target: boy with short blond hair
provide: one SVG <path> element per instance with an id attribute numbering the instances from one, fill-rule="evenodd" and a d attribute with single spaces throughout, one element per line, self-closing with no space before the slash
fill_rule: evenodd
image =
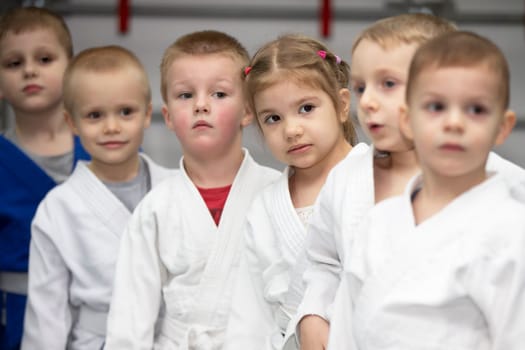
<path id="1" fill-rule="evenodd" d="M 247 209 L 258 191 L 280 175 L 277 171 L 257 164 L 242 146 L 242 130 L 253 118 L 244 94 L 242 72 L 248 61 L 248 53 L 236 39 L 224 33 L 215 31 L 201 31 L 184 35 L 167 49 L 162 61 L 162 93 L 164 100 L 162 111 L 167 126 L 177 135 L 183 150 L 179 172 L 149 193 L 136 210 L 122 240 L 108 325 L 107 349 L 220 349 L 223 343 L 227 324 Z M 165 309 L 160 320 L 158 315 L 161 309 Z"/>
<path id="2" fill-rule="evenodd" d="M 0 207 L 0 349 L 19 349 L 21 339 L 27 290 L 27 276 L 30 234 L 30 224 L 38 204 L 49 190 L 69 176 L 77 159 L 88 159 L 79 141 L 72 133 L 63 118 L 62 93 L 62 80 L 64 71 L 73 53 L 70 33 L 63 19 L 49 10 L 33 7 L 10 9 L 0 19 L 0 97 L 6 100 L 14 112 L 14 123 L 0 137 L 0 192 L 2 197 Z"/>
<path id="3" fill-rule="evenodd" d="M 413 82 L 421 70 L 432 64 L 437 66 L 458 65 L 468 65 L 485 64 L 492 67 L 497 74 L 500 85 L 499 94 L 501 98 L 500 101 L 505 109 L 508 109 L 510 104 L 510 72 L 506 59 L 500 49 L 492 51 L 486 51 L 486 45 L 476 46 L 477 41 L 465 34 L 462 36 L 458 36 L 455 40 L 460 43 L 462 42 L 469 47 L 469 50 L 462 50 L 457 53 L 435 50 L 441 54 L 437 58 L 427 50 L 419 55 L 416 62 L 411 65 L 410 78 L 407 84 L 407 99 L 412 88 Z M 487 161 L 487 170 L 501 172 L 512 190 L 513 197 L 525 203 L 525 170 L 512 162 L 500 156 L 494 152 L 490 152 Z"/>
<path id="4" fill-rule="evenodd" d="M 149 190 L 173 172 L 158 165 L 144 154 L 139 152 L 145 130 L 150 124 L 152 112 L 151 95 L 148 78 L 143 66 L 132 52 L 119 46 L 107 46 L 87 49 L 75 56 L 64 75 L 66 120 L 91 156 L 91 162 L 79 162 L 69 179 L 49 192 L 39 206 L 33 222 L 30 250 L 28 302 L 26 311 L 22 349 L 74 349 L 78 350 L 101 349 L 105 340 L 106 322 L 112 291 L 115 267 L 121 235 L 138 203 Z"/>

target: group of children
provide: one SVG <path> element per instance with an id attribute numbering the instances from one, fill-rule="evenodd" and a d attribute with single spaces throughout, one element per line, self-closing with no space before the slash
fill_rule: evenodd
<path id="1" fill-rule="evenodd" d="M 218 31 L 198 31 L 179 37 L 164 53 L 161 63 L 162 114 L 168 128 L 175 133 L 184 152 L 177 169 L 164 169 L 142 152 L 141 142 L 152 115 L 151 92 L 145 69 L 134 54 L 121 46 L 88 48 L 74 56 L 69 30 L 62 19 L 45 9 L 28 7 L 12 9 L 0 19 L 0 95 L 13 107 L 15 124 L 0 137 L 0 172 L 2 191 L 0 206 L 0 349 L 432 349 L 521 349 L 525 348 L 525 171 L 490 151 L 510 134 L 516 119 L 509 106 L 509 70 L 504 56 L 494 43 L 474 33 L 461 31 L 444 19 L 424 14 L 405 14 L 379 20 L 364 30 L 353 43 L 350 64 L 319 41 L 299 34 L 284 35 L 262 46 L 252 57 L 234 37 Z M 242 146 L 242 129 L 254 121 L 275 158 L 288 166 L 282 172 L 259 165 Z M 350 110 L 355 103 L 359 122 L 372 144 L 358 143 Z"/>

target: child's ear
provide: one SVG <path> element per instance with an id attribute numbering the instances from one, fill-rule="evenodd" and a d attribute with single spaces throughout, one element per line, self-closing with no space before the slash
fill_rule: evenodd
<path id="1" fill-rule="evenodd" d="M 342 108 L 342 112 L 340 117 L 341 119 L 341 123 L 343 123 L 347 121 L 349 117 L 351 102 L 351 94 L 349 89 L 345 88 L 339 90 L 339 95 L 341 103 Z"/>
<path id="2" fill-rule="evenodd" d="M 76 127 L 72 116 L 66 111 L 64 111 L 64 116 L 65 120 L 72 132 L 76 135 L 80 134 L 78 132 L 78 131 L 77 127 Z"/>
<path id="3" fill-rule="evenodd" d="M 507 110 L 504 114 L 503 118 L 500 125 L 500 129 L 497 136 L 495 141 L 495 145 L 499 145 L 503 144 L 506 139 L 510 134 L 516 123 L 516 115 L 513 111 L 509 110 Z"/>
<path id="4" fill-rule="evenodd" d="M 399 110 L 399 128 L 401 132 L 408 140 L 413 141 L 413 131 L 410 122 L 409 111 L 408 106 L 404 105 L 402 105 Z"/>
<path id="5" fill-rule="evenodd" d="M 163 104 L 161 111 L 162 114 L 166 125 L 171 131 L 175 132 L 173 121 L 171 120 L 168 108 L 166 104 Z"/>
<path id="6" fill-rule="evenodd" d="M 144 124 L 144 129 L 148 128 L 150 126 L 152 117 L 152 103 L 150 102 L 147 107 L 146 112 Z"/>
<path id="7" fill-rule="evenodd" d="M 252 123 L 252 122 L 254 118 L 254 114 L 248 104 L 245 104 L 244 116 L 243 117 L 241 120 L 241 127 L 245 127 Z"/>

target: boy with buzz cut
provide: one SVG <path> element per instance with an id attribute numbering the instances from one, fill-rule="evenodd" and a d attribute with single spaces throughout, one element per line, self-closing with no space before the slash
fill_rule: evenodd
<path id="1" fill-rule="evenodd" d="M 86 49 L 73 58 L 64 75 L 64 100 L 66 120 L 92 158 L 89 162 L 81 161 L 67 180 L 49 192 L 39 206 L 32 224 L 29 270 L 29 288 L 22 346 L 23 350 L 58 349 L 86 350 L 102 348 L 105 339 L 106 323 L 112 292 L 115 266 L 118 254 L 120 238 L 137 204 L 150 189 L 173 172 L 157 165 L 146 155 L 139 152 L 145 129 L 150 125 L 152 110 L 150 86 L 145 69 L 134 54 L 118 45 Z"/>
<path id="2" fill-rule="evenodd" d="M 493 146 L 502 144 L 514 126 L 516 116 L 509 109 L 509 71 L 505 57 L 497 46 L 487 39 L 471 32 L 456 32 L 443 35 L 425 44 L 417 51 L 411 64 L 407 89 L 407 112 L 402 115 L 400 122 L 403 133 L 414 142 L 422 173 L 410 180 L 403 195 L 384 201 L 371 210 L 356 238 L 349 260 L 348 273 L 353 309 L 352 323 L 348 324 L 347 335 L 353 334 L 358 349 L 411 349 L 520 350 L 525 348 L 525 219 L 525 206 L 514 198 L 505 169 L 487 170 L 487 160 Z"/>
<path id="3" fill-rule="evenodd" d="M 14 122 L 0 137 L 0 350 L 18 349 L 21 341 L 27 290 L 27 276 L 31 220 L 39 203 L 49 190 L 66 179 L 71 172 L 77 160 L 89 158 L 64 120 L 62 100 L 62 81 L 64 72 L 73 52 L 70 33 L 63 19 L 46 9 L 33 7 L 19 7 L 7 11 L 0 19 L 0 96 L 11 106 L 14 113 Z"/>
<path id="4" fill-rule="evenodd" d="M 257 164 L 242 146 L 242 131 L 253 119 L 243 88 L 243 70 L 248 64 L 248 53 L 236 39 L 227 34 L 216 31 L 199 31 L 182 36 L 165 51 L 161 65 L 161 88 L 164 104 L 162 111 L 167 127 L 177 135 L 183 150 L 179 171 L 149 193 L 137 208 L 122 238 L 108 323 L 107 349 L 220 349 L 224 341 L 246 216 L 246 212 L 255 196 L 261 189 L 279 176 L 277 171 Z M 164 314 L 159 318 L 161 308 Z"/>

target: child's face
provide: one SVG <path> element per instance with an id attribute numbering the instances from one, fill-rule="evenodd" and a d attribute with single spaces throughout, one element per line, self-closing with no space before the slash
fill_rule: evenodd
<path id="1" fill-rule="evenodd" d="M 413 139 L 422 169 L 441 176 L 454 177 L 466 175 L 481 179 L 485 178 L 485 165 L 488 154 L 494 145 L 502 143 L 511 130 L 515 120 L 513 113 L 505 110 L 502 105 L 498 75 L 483 66 L 473 67 L 451 67 L 429 68 L 421 72 L 414 83 L 408 107 L 408 115 L 401 119 L 403 129 Z"/>
<path id="2" fill-rule="evenodd" d="M 68 62 L 68 58 L 64 49 L 60 44 L 54 32 L 46 29 L 37 29 L 16 34 L 9 32 L 0 42 L 0 93 L 12 106 L 16 113 L 40 113 L 47 112 L 55 108 L 60 108 L 62 101 L 62 78 Z"/>
<path id="3" fill-rule="evenodd" d="M 418 44 L 400 44 L 390 48 L 384 48 L 372 41 L 365 39 L 358 44 L 353 53 L 351 67 L 351 88 L 356 97 L 358 118 L 362 128 L 369 137 L 377 149 L 391 152 L 402 151 L 412 148 L 399 131 L 399 121 L 400 109 L 404 105 L 406 84 L 410 62 Z"/>
<path id="4" fill-rule="evenodd" d="M 174 61 L 168 71 L 167 100 L 162 109 L 163 116 L 168 127 L 177 135 L 186 156 L 198 158 L 207 157 L 213 157 L 226 154 L 239 148 L 241 144 L 242 127 L 248 125 L 253 117 L 249 113 L 242 89 L 241 70 L 241 64 L 226 54 L 209 54 L 196 56 L 184 55 Z"/>
<path id="5" fill-rule="evenodd" d="M 85 149 L 92 157 L 90 167 L 96 175 L 104 179 L 111 179 L 119 170 L 128 171 L 136 165 L 138 151 L 143 139 L 144 129 L 149 126 L 151 118 L 151 104 L 146 99 L 143 78 L 133 69 L 122 70 L 100 73 L 79 71 L 74 73 L 72 85 L 75 90 L 73 113 L 68 119 L 75 133 L 78 134 Z"/>
<path id="6" fill-rule="evenodd" d="M 322 166 L 336 156 L 338 149 L 345 150 L 342 146 L 345 142 L 341 124 L 346 120 L 349 107 L 349 93 L 348 89 L 342 89 L 341 94 L 346 113 L 337 114 L 333 102 L 327 93 L 319 89 L 296 83 L 288 79 L 283 80 L 256 94 L 254 99 L 257 119 L 267 144 L 275 158 L 284 163 L 299 169 L 311 168 L 315 166 Z"/>

